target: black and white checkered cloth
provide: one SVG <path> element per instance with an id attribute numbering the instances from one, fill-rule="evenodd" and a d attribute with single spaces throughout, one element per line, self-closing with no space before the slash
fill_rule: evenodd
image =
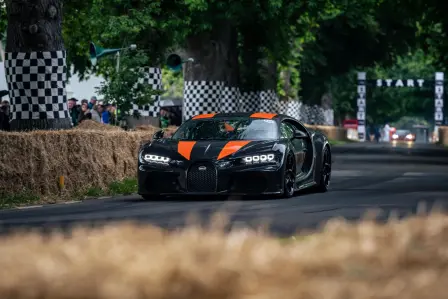
<path id="1" fill-rule="evenodd" d="M 279 101 L 279 105 L 278 110 L 279 113 L 287 115 L 294 118 L 298 120 L 302 120 L 303 118 L 300 112 L 301 112 L 301 108 L 302 104 L 300 101 L 293 99 L 283 101 Z"/>
<path id="2" fill-rule="evenodd" d="M 185 120 L 199 114 L 223 112 L 250 112 L 254 111 L 280 113 L 288 115 L 306 123 L 325 125 L 333 125 L 333 109 L 325 110 L 317 105 L 313 106 L 308 106 L 295 99 L 284 101 L 280 101 L 275 91 L 271 90 L 256 92 L 240 92 L 238 88 L 226 86 L 224 82 L 190 81 L 184 82 L 184 104 L 183 111 Z"/>
<path id="3" fill-rule="evenodd" d="M 204 81 L 184 81 L 184 105 L 183 109 L 184 119 L 186 120 L 198 114 L 215 113 L 221 112 L 221 106 L 222 96 L 224 88 L 224 82 Z M 230 107 L 235 106 L 228 101 L 227 106 Z M 228 96 L 230 97 L 230 93 Z"/>
<path id="4" fill-rule="evenodd" d="M 146 75 L 138 81 L 141 83 L 150 84 L 153 90 L 161 90 L 163 86 L 162 85 L 162 73 L 160 68 L 148 67 L 143 67 L 143 71 Z M 131 113 L 135 115 L 139 112 L 140 116 L 145 116 L 158 117 L 160 112 L 160 97 L 159 95 L 153 96 L 154 102 L 150 105 L 139 106 L 134 103 Z"/>
<path id="5" fill-rule="evenodd" d="M 67 76 L 66 55 L 66 51 L 53 51 L 49 52 L 13 53 L 6 53 L 5 66 L 6 79 L 8 87 L 11 104 L 11 108 L 12 120 L 60 119 L 69 118 L 67 102 L 66 85 Z"/>

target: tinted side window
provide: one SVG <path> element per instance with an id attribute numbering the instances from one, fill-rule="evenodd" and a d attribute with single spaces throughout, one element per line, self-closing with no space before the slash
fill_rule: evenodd
<path id="1" fill-rule="evenodd" d="M 280 126 L 281 138 L 284 139 L 291 139 L 294 135 L 294 130 L 289 123 L 282 122 Z"/>
<path id="2" fill-rule="evenodd" d="M 305 132 L 301 126 L 297 123 L 293 121 L 289 120 L 291 121 L 286 122 L 286 124 L 292 128 L 293 132 L 295 132 L 299 131 L 305 133 Z"/>

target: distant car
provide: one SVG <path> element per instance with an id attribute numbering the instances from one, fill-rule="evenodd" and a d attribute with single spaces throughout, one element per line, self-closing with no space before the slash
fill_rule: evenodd
<path id="1" fill-rule="evenodd" d="M 155 133 L 152 141 L 142 146 L 138 154 L 138 193 L 145 199 L 161 198 L 165 196 L 178 195 L 274 195 L 286 198 L 292 197 L 297 190 L 314 187 L 317 191 L 324 192 L 328 190 L 331 176 L 331 148 L 326 136 L 319 132 L 308 129 L 296 119 L 281 114 L 259 113 L 224 113 L 198 115 L 183 123 L 171 137 L 163 139 L 163 130 Z"/>
<path id="2" fill-rule="evenodd" d="M 414 142 L 416 137 L 410 130 L 397 130 L 397 131 L 393 133 L 392 138 L 393 141 L 401 141 Z"/>

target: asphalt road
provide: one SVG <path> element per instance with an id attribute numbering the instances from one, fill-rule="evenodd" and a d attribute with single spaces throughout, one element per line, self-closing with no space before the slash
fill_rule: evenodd
<path id="1" fill-rule="evenodd" d="M 268 224 L 272 233 L 283 235 L 290 235 L 301 229 L 313 229 L 331 218 L 343 217 L 349 220 L 359 220 L 368 210 L 381 209 L 378 220 L 385 220 L 393 214 L 402 217 L 414 214 L 424 206 L 427 210 L 434 207 L 443 208 L 448 201 L 448 150 L 426 145 L 402 146 L 366 144 L 354 144 L 334 148 L 331 191 L 321 194 L 315 194 L 303 192 L 291 199 L 282 200 L 268 199 L 260 199 L 244 201 L 236 199 L 221 200 L 208 198 L 191 200 L 154 202 L 145 202 L 138 196 L 129 196 L 92 200 L 69 204 L 61 204 L 17 210 L 8 210 L 0 211 L 0 234 L 21 227 L 46 229 L 56 227 L 67 229 L 76 224 L 94 223 L 100 225 L 106 222 L 125 220 L 134 220 L 146 222 L 172 229 L 184 226 L 188 215 L 194 213 L 206 223 L 210 216 L 219 211 L 228 211 L 231 216 L 230 226 L 256 226 L 262 224 Z"/>

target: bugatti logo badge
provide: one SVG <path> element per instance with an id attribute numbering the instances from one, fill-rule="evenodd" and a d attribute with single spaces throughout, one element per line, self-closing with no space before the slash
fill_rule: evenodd
<path id="1" fill-rule="evenodd" d="M 205 166 L 200 166 L 198 169 L 198 170 L 203 171 L 207 169 Z"/>

